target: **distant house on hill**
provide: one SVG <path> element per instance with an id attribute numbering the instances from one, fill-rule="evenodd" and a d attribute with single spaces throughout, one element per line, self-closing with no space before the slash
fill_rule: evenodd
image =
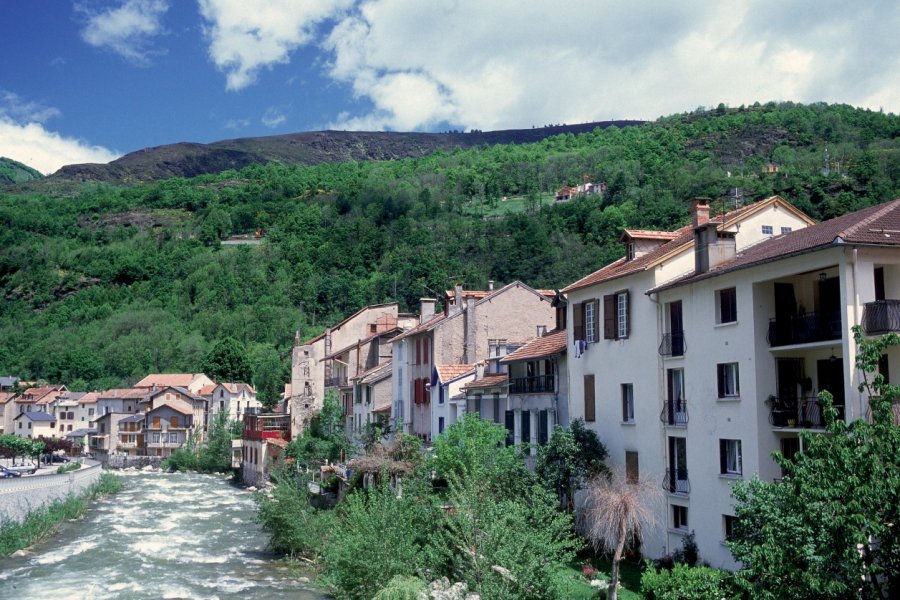
<path id="1" fill-rule="evenodd" d="M 595 183 L 587 181 L 577 186 L 564 186 L 555 193 L 555 202 L 567 202 L 580 196 L 595 195 L 604 195 L 607 186 L 605 182 Z"/>

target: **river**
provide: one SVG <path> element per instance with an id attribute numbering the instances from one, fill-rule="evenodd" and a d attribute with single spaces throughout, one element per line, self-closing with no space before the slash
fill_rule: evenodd
<path id="1" fill-rule="evenodd" d="M 0 599 L 200 598 L 215 599 L 256 597 L 270 599 L 286 598 L 311 600 L 325 597 L 298 581 L 292 572 L 265 549 L 267 538 L 255 521 L 256 509 L 252 494 L 235 488 L 218 476 L 187 474 L 139 473 L 124 477 L 125 489 L 92 505 L 82 519 L 64 524 L 56 535 L 30 549 L 27 555 L 0 559 Z"/>

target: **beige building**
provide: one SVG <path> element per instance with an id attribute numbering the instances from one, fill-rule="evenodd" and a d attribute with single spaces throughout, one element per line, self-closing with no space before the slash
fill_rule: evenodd
<path id="1" fill-rule="evenodd" d="M 150 374 L 132 386 L 136 388 L 157 389 L 167 387 L 184 388 L 194 395 L 199 394 L 200 390 L 209 385 L 213 385 L 216 383 L 203 373 L 174 373 L 170 374 Z"/>
<path id="2" fill-rule="evenodd" d="M 287 402 L 290 415 L 292 436 L 297 437 L 307 425 L 313 414 L 321 409 L 326 389 L 335 389 L 343 398 L 338 397 L 343 401 L 352 396 L 350 378 L 380 363 L 370 362 L 373 342 L 387 332 L 412 326 L 415 317 L 399 313 L 397 302 L 365 307 L 319 335 L 304 343 L 296 336 L 292 356 L 292 372 L 289 390 L 291 394 Z M 381 350 L 375 350 L 378 358 Z"/>
<path id="3" fill-rule="evenodd" d="M 553 328 L 555 318 L 552 303 L 556 292 L 535 289 L 517 281 L 495 290 L 491 281 L 488 290 L 463 290 L 461 285 L 445 294 L 443 313 L 435 314 L 435 300 L 422 298 L 419 325 L 393 339 L 393 397 L 392 420 L 394 429 L 417 435 L 428 441 L 432 436 L 431 394 L 429 393 L 434 364 L 474 364 L 487 358 L 489 345 L 492 340 L 523 341 L 535 337 L 536 332 Z"/>
<path id="4" fill-rule="evenodd" d="M 367 426 L 373 424 L 380 426 L 383 430 L 387 425 L 388 417 L 384 415 L 386 409 L 389 415 L 391 401 L 391 380 L 392 370 L 390 358 L 385 362 L 377 365 L 351 378 L 352 390 L 352 405 L 348 420 L 352 435 L 357 436 L 364 432 Z"/>
<path id="5" fill-rule="evenodd" d="M 41 411 L 26 411 L 16 416 L 13 420 L 13 433 L 18 436 L 30 439 L 35 439 L 39 437 L 55 438 L 61 436 L 59 431 L 57 419 L 54 415 Z"/>

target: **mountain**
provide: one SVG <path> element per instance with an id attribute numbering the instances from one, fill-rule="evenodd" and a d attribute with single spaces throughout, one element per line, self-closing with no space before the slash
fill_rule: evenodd
<path id="1" fill-rule="evenodd" d="M 12 159 L 4 157 L 0 157 L 0 185 L 7 184 L 14 184 L 23 183 L 44 177 L 40 172 L 30 167 Z"/>
<path id="2" fill-rule="evenodd" d="M 149 148 L 131 153 L 107 164 L 88 164 L 66 165 L 51 176 L 55 180 L 131 183 L 157 181 L 174 177 L 191 177 L 272 162 L 288 165 L 314 165 L 323 163 L 346 161 L 389 160 L 425 156 L 436 151 L 496 144 L 517 144 L 537 142 L 549 137 L 567 133 L 579 134 L 614 125 L 620 127 L 643 124 L 643 121 L 623 120 L 596 122 L 574 125 L 557 125 L 531 129 L 438 133 L 368 132 L 329 131 L 309 132 L 275 136 L 232 139 L 208 144 L 179 143 Z"/>

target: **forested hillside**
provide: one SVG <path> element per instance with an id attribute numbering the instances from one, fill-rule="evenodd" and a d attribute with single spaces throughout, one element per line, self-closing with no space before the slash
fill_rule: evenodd
<path id="1" fill-rule="evenodd" d="M 17 161 L 4 157 L 0 156 L 0 185 L 9 184 L 16 184 L 42 178 L 42 174 L 34 169 Z"/>
<path id="2" fill-rule="evenodd" d="M 0 373 L 64 382 L 74 389 L 112 387 L 155 371 L 196 370 L 211 344 L 230 335 L 245 344 L 254 364 L 262 364 L 276 352 L 285 359 L 296 328 L 309 335 L 368 303 L 398 300 L 405 310 L 414 310 L 418 297 L 431 296 L 457 282 L 474 287 L 520 279 L 536 287 L 557 289 L 621 255 L 618 239 L 622 228 L 669 228 L 687 221 L 687 200 L 700 195 L 720 199 L 719 207 L 730 208 L 735 187 L 749 200 L 779 193 L 816 218 L 826 218 L 900 196 L 900 117 L 842 106 L 768 105 L 676 115 L 641 126 L 554 137 L 535 144 L 486 146 L 402 160 L 336 163 L 310 167 L 258 165 L 214 175 L 133 186 L 61 183 L 0 193 L 0 294 Z M 608 183 L 607 194 L 552 206 L 552 192 L 562 184 L 580 182 L 584 176 Z M 268 234 L 260 245 L 221 246 L 221 238 L 261 230 Z"/>

